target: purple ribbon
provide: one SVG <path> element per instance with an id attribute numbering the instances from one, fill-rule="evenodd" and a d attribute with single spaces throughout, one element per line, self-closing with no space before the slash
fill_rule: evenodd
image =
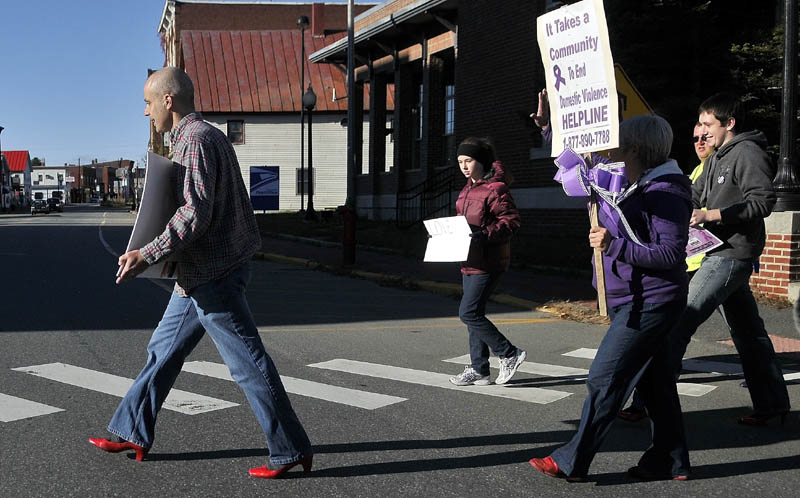
<path id="1" fill-rule="evenodd" d="M 553 179 L 561 184 L 566 194 L 573 197 L 582 197 L 589 196 L 593 190 L 597 195 L 597 200 L 600 214 L 605 218 L 603 225 L 610 230 L 614 237 L 624 234 L 630 240 L 641 245 L 621 211 L 617 205 L 618 197 L 628 187 L 625 172 L 624 163 L 599 163 L 592 168 L 588 167 L 581 156 L 569 148 L 565 148 L 559 156 L 554 161 L 559 168 Z"/>
<path id="2" fill-rule="evenodd" d="M 560 90 L 560 85 L 563 83 L 566 87 L 566 82 L 565 78 L 562 77 L 560 68 L 557 64 L 553 67 L 553 71 L 555 78 L 556 78 L 555 83 L 556 90 Z"/>
<path id="3" fill-rule="evenodd" d="M 567 196 L 589 196 L 592 190 L 600 190 L 600 193 L 615 195 L 621 193 L 625 186 L 626 180 L 623 164 L 615 163 L 610 165 L 598 164 L 593 168 L 589 168 L 581 157 L 571 149 L 567 148 L 554 160 L 559 169 L 553 179 L 561 183 Z"/>

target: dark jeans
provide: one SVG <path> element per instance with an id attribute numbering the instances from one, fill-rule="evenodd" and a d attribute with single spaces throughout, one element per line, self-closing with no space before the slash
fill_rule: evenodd
<path id="1" fill-rule="evenodd" d="M 108 427 L 109 432 L 148 449 L 154 442 L 156 418 L 187 357 L 206 333 L 211 337 L 233 378 L 244 392 L 265 434 L 271 463 L 281 465 L 296 461 L 312 452 L 308 437 L 292 407 L 274 363 L 266 351 L 253 319 L 245 294 L 246 285 L 250 277 L 249 264 L 245 264 L 225 277 L 199 286 L 193 290 L 190 297 L 181 297 L 174 291 L 164 314 L 149 343 L 147 362 L 118 407 Z"/>
<path id="2" fill-rule="evenodd" d="M 630 303 L 611 309 L 612 322 L 599 347 L 591 366 L 586 384 L 588 391 L 577 432 L 568 443 L 554 451 L 551 456 L 563 472 L 570 476 L 585 476 L 594 457 L 623 404 L 637 384 L 652 419 L 652 443 L 638 463 L 651 471 L 673 475 L 687 475 L 690 469 L 689 458 L 680 404 L 669 360 L 668 335 L 686 302 L 681 300 L 669 303 L 636 304 Z"/>
<path id="3" fill-rule="evenodd" d="M 690 282 L 688 303 L 670 338 L 673 371 L 676 376 L 680 374 L 682 359 L 692 336 L 700 325 L 721 305 L 724 317 L 730 329 L 730 333 L 740 358 L 744 375 L 755 411 L 759 413 L 771 413 L 789 410 L 789 398 L 783 375 L 772 344 L 759 315 L 757 304 L 750 290 L 749 281 L 752 271 L 752 262 L 727 258 L 709 256 L 704 259 L 700 268 Z"/>
<path id="4" fill-rule="evenodd" d="M 513 355 L 516 349 L 485 315 L 486 304 L 491 294 L 496 288 L 502 273 L 492 273 L 489 274 L 462 275 L 463 294 L 459 309 L 459 318 L 468 327 L 471 363 L 473 369 L 481 375 L 485 376 L 490 374 L 489 361 L 489 351 L 502 358 Z"/>

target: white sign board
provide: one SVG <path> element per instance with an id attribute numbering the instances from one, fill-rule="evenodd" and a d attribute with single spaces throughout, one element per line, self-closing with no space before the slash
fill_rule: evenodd
<path id="1" fill-rule="evenodd" d="M 177 210 L 177 203 L 175 197 L 175 190 L 172 183 L 175 170 L 172 161 L 163 157 L 148 151 L 146 171 L 143 191 L 139 209 L 126 251 L 142 248 L 153 240 L 165 230 L 168 223 Z M 177 258 L 173 256 L 154 265 L 149 266 L 146 270 L 137 276 L 137 278 L 172 279 L 177 278 Z"/>
<path id="2" fill-rule="evenodd" d="M 466 261 L 468 256 L 471 242 L 471 230 L 464 216 L 455 216 L 432 219 L 423 221 L 430 237 L 428 241 L 424 258 L 424 262 L 459 262 Z"/>
<path id="3" fill-rule="evenodd" d="M 552 141 L 552 157 L 558 156 L 564 148 L 568 147 L 579 153 L 591 152 L 618 147 L 618 102 L 613 61 L 608 40 L 608 32 L 602 0 L 584 0 L 560 8 L 537 18 L 537 36 L 544 68 L 551 115 Z"/>

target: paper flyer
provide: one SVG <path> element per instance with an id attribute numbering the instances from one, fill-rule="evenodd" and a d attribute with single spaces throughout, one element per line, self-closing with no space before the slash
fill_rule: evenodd
<path id="1" fill-rule="evenodd" d="M 550 107 L 552 135 L 552 157 L 558 156 L 563 149 L 568 147 L 579 153 L 592 152 L 618 147 L 619 107 L 613 60 L 608 39 L 608 30 L 602 0 L 584 0 L 557 9 L 537 18 L 537 37 L 545 72 L 546 85 Z"/>
<path id="2" fill-rule="evenodd" d="M 723 244 L 722 241 L 707 230 L 698 228 L 690 227 L 689 230 L 689 237 L 686 249 L 686 254 L 688 258 L 699 254 L 705 253 Z"/>
<path id="3" fill-rule="evenodd" d="M 148 150 L 145 178 L 141 201 L 134 226 L 125 252 L 143 247 L 154 239 L 164 231 L 168 222 L 178 209 L 172 182 L 172 176 L 175 171 L 172 161 Z M 177 258 L 173 256 L 154 265 L 149 266 L 146 270 L 137 276 L 137 278 L 166 279 L 177 279 Z"/>
<path id="4" fill-rule="evenodd" d="M 424 262 L 462 262 L 467 260 L 472 239 L 470 235 L 472 231 L 464 216 L 455 216 L 424 220 L 423 222 L 430 236 L 428 241 L 424 258 Z"/>

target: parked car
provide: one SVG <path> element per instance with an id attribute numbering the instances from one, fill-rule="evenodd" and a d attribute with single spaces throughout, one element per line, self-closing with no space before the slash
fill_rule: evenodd
<path id="1" fill-rule="evenodd" d="M 46 201 L 39 199 L 33 201 L 31 205 L 31 216 L 36 215 L 34 214 L 39 213 L 50 214 L 50 206 Z"/>
<path id="2" fill-rule="evenodd" d="M 63 203 L 61 199 L 53 197 L 52 197 L 47 200 L 47 201 L 50 211 L 54 211 L 63 212 Z"/>
<path id="3" fill-rule="evenodd" d="M 99 203 L 100 201 L 100 199 L 98 195 L 96 194 L 92 194 L 90 202 L 93 203 Z"/>

